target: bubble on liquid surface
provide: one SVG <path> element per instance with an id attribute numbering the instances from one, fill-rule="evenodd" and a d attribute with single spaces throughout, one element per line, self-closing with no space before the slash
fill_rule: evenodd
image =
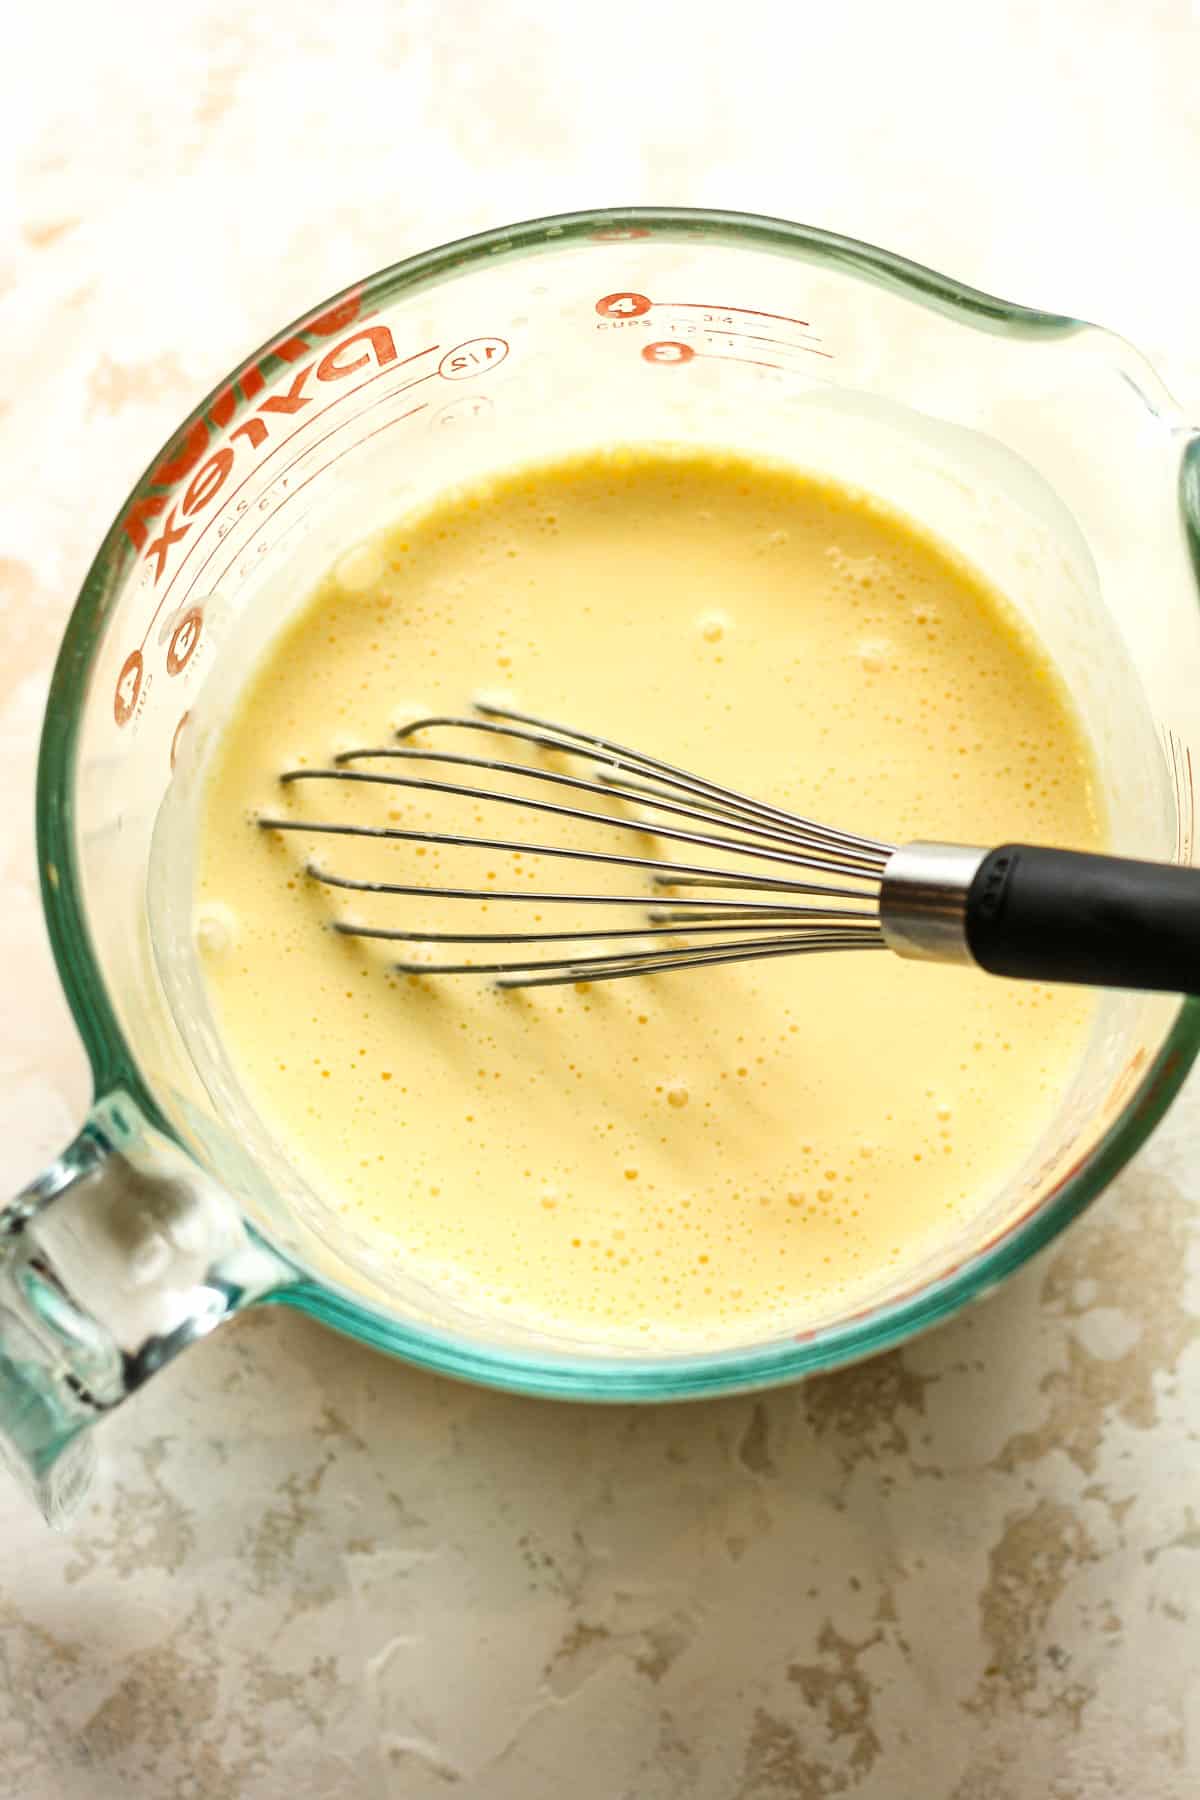
<path id="1" fill-rule="evenodd" d="M 705 642 L 714 643 L 722 641 L 732 629 L 732 620 L 729 614 L 723 610 L 711 609 L 700 614 L 697 619 L 697 628 Z"/>
<path id="2" fill-rule="evenodd" d="M 894 647 L 890 641 L 885 638 L 868 638 L 860 641 L 857 646 L 857 655 L 862 668 L 869 673 L 878 673 L 890 664 L 894 657 Z"/>
<path id="3" fill-rule="evenodd" d="M 225 954 L 234 946 L 237 936 L 237 917 L 229 907 L 219 902 L 207 904 L 197 912 L 195 923 L 195 939 L 201 953 L 208 956 L 220 956 Z"/>

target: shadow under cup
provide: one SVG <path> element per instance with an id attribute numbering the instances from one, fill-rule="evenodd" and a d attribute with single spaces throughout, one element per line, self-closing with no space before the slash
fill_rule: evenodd
<path id="1" fill-rule="evenodd" d="M 768 1342 L 685 1355 L 592 1345 L 483 1318 L 382 1262 L 304 1183 L 240 1087 L 211 1018 L 191 938 L 197 795 L 208 752 L 249 667 L 340 551 L 450 487 L 522 464 L 615 443 L 701 445 L 775 458 L 876 494 L 960 552 L 1023 613 L 1068 682 L 1095 749 L 1114 851 L 1158 860 L 1192 860 L 1189 697 L 1200 691 L 1200 616 L 1190 555 L 1189 438 L 1146 363 L 1123 342 L 1088 325 L 1004 305 L 874 249 L 797 227 L 735 215 L 645 211 L 547 220 L 437 251 L 378 276 L 276 339 L 209 400 L 135 492 L 89 577 L 60 665 L 40 778 L 48 909 L 60 964 L 97 1070 L 97 1115 L 117 1143 L 146 1129 L 183 1150 L 234 1203 L 282 1273 L 260 1288 L 426 1366 L 525 1391 L 598 1399 L 661 1399 L 776 1382 L 883 1348 L 995 1283 L 1103 1187 L 1167 1105 L 1196 1050 L 1196 1006 L 1157 996 L 1103 994 L 1086 1053 L 1048 1129 L 1017 1172 L 921 1268 L 881 1279 L 868 1307 Z"/>

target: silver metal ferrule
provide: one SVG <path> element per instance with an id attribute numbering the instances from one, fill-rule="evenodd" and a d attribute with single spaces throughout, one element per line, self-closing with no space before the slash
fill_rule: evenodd
<path id="1" fill-rule="evenodd" d="M 881 928 L 889 948 L 904 958 L 973 965 L 966 929 L 966 901 L 972 882 L 988 851 L 972 847 L 932 842 L 917 842 L 896 848 L 884 868 L 880 897 Z"/>

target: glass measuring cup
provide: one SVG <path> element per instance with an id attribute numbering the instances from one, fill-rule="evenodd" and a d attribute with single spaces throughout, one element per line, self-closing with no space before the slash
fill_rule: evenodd
<path id="1" fill-rule="evenodd" d="M 0 1214 L 0 1450 L 51 1514 L 65 1512 L 87 1478 L 91 1426 L 174 1354 L 248 1303 L 282 1300 L 426 1367 L 529 1393 L 601 1400 L 658 1400 L 762 1387 L 892 1345 L 987 1289 L 1050 1238 L 1112 1178 L 1167 1106 L 1200 1045 L 1200 1003 L 1120 994 L 1104 996 L 1087 1054 L 1042 1141 L 958 1237 L 900 1282 L 883 1276 L 869 1307 L 793 1335 L 702 1354 L 619 1353 L 477 1318 L 450 1297 L 398 1279 L 304 1185 L 239 1087 L 209 1017 L 190 942 L 190 814 L 205 753 L 238 675 L 337 551 L 449 484 L 528 460 L 605 443 L 674 440 L 776 455 L 873 490 L 953 543 L 1025 611 L 1072 686 L 1095 742 L 1115 850 L 1192 861 L 1191 718 L 1200 679 L 1200 626 L 1194 566 L 1200 535 L 1199 441 L 1136 351 L 1093 326 L 1004 304 L 881 251 L 820 232 L 750 216 L 648 209 L 566 216 L 488 234 L 408 261 L 350 290 L 274 339 L 210 395 L 142 478 L 102 546 L 69 623 L 51 689 L 38 776 L 39 855 L 46 916 L 61 975 L 93 1064 L 96 1097 L 86 1125 L 56 1163 Z"/>

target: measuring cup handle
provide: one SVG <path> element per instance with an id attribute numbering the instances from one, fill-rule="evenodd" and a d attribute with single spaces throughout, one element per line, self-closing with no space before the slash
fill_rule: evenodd
<path id="1" fill-rule="evenodd" d="M 88 1487 L 95 1460 L 91 1428 L 176 1354 L 247 1304 L 296 1279 L 285 1261 L 251 1239 L 233 1200 L 168 1137 L 150 1125 L 127 1097 L 116 1093 L 96 1103 L 82 1131 L 59 1159 L 0 1213 L 0 1468 L 11 1467 L 52 1523 L 65 1523 Z"/>

